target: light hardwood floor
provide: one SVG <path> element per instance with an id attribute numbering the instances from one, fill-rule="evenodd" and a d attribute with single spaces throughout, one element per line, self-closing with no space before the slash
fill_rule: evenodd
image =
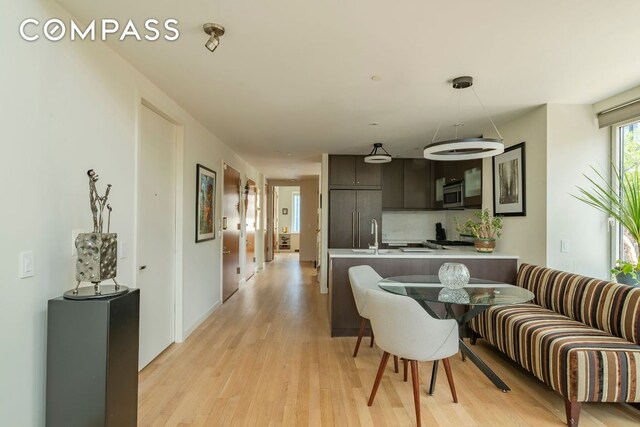
<path id="1" fill-rule="evenodd" d="M 402 381 L 402 375 L 393 373 L 393 363 L 389 364 L 373 406 L 366 406 L 382 351 L 363 344 L 357 358 L 351 357 L 356 338 L 331 338 L 329 334 L 327 295 L 320 295 L 311 263 L 298 263 L 296 254 L 280 254 L 201 325 L 183 344 L 171 346 L 140 373 L 139 410 L 139 425 L 144 426 L 280 426 L 414 426 L 414 410 L 411 383 Z M 444 375 L 439 375 L 436 393 L 431 398 L 427 392 L 431 363 L 420 364 L 422 415 L 423 426 L 563 426 L 565 418 L 563 399 L 539 381 L 519 369 L 479 340 L 476 350 L 513 390 L 504 394 L 482 376 L 474 365 L 457 357 L 452 358 L 452 367 L 460 404 L 453 404 Z M 623 404 L 583 404 L 580 427 L 603 426 L 640 426 L 640 411 Z"/>

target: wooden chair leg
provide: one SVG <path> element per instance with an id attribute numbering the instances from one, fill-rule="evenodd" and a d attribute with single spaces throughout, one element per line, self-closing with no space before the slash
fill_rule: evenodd
<path id="1" fill-rule="evenodd" d="M 365 331 L 367 320 L 368 319 L 362 318 L 359 332 L 355 348 L 353 355 L 353 357 L 356 357 Z"/>
<path id="2" fill-rule="evenodd" d="M 581 407 L 581 402 L 573 402 L 565 399 L 565 407 L 567 427 L 578 427 L 579 420 Z"/>
<path id="3" fill-rule="evenodd" d="M 394 357 L 394 369 L 395 373 L 397 373 L 399 372 L 398 363 L 398 358 L 395 354 L 393 357 Z"/>
<path id="4" fill-rule="evenodd" d="M 407 382 L 408 378 L 408 366 L 409 362 L 407 359 L 403 359 L 404 371 L 404 382 Z"/>
<path id="5" fill-rule="evenodd" d="M 450 359 L 446 358 L 442 360 L 445 370 L 447 378 L 450 388 L 454 403 L 458 403 L 457 395 L 450 365 L 449 360 Z"/>
<path id="6" fill-rule="evenodd" d="M 374 334 L 372 329 L 371 334 L 370 348 L 371 347 L 373 347 L 374 343 Z"/>
<path id="7" fill-rule="evenodd" d="M 368 403 L 368 407 L 372 405 L 378 388 L 388 361 L 388 359 L 390 354 L 388 352 L 384 352 L 381 360 L 375 381 L 373 387 Z"/>
<path id="8" fill-rule="evenodd" d="M 421 426 L 420 401 L 419 381 L 418 368 L 418 362 L 412 359 L 411 364 L 411 368 L 413 388 L 414 401 L 416 416 L 416 421 L 417 427 Z"/>

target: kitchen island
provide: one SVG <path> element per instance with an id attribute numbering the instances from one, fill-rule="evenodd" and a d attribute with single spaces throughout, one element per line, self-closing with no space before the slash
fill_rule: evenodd
<path id="1" fill-rule="evenodd" d="M 437 275 L 442 264 L 449 262 L 459 262 L 465 264 L 469 270 L 471 277 L 507 283 L 515 284 L 518 262 L 518 256 L 499 253 L 484 254 L 476 252 L 473 248 L 463 247 L 456 247 L 442 250 L 416 251 L 403 251 L 398 249 L 380 250 L 379 254 L 361 249 L 329 249 L 329 270 L 328 274 L 330 327 L 332 336 L 357 336 L 359 330 L 360 322 L 348 277 L 348 268 L 358 265 L 369 265 L 383 277 L 410 275 Z M 433 307 L 439 311 L 442 307 Z"/>

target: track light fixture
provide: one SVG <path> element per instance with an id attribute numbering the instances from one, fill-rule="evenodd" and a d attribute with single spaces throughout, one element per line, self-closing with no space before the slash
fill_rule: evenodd
<path id="1" fill-rule="evenodd" d="M 210 36 L 210 37 L 205 44 L 205 46 L 209 51 L 214 52 L 218 46 L 220 42 L 219 38 L 225 33 L 225 28 L 219 24 L 211 23 L 207 23 L 203 25 L 204 32 Z"/>

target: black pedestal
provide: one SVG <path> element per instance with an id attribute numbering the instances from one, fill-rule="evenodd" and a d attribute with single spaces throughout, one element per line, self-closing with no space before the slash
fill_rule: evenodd
<path id="1" fill-rule="evenodd" d="M 49 300 L 48 307 L 47 371 L 46 400 L 46 427 L 85 427 L 135 427 L 137 423 L 139 311 L 139 289 L 132 289 L 127 294 L 107 299 L 77 301 L 60 298 Z"/>

